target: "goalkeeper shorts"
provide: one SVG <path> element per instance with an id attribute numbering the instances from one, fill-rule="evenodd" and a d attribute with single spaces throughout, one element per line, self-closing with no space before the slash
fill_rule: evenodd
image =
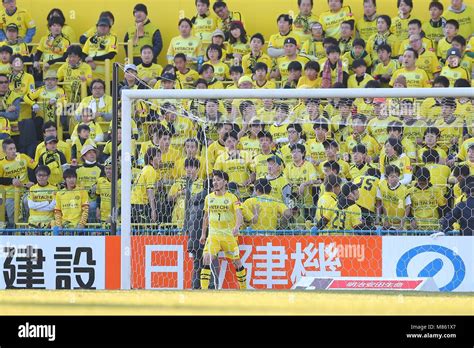
<path id="1" fill-rule="evenodd" d="M 238 248 L 237 238 L 232 235 L 209 235 L 207 239 L 205 244 L 203 254 L 210 254 L 215 257 L 221 251 L 223 251 L 226 257 L 232 260 L 236 260 L 240 259 L 239 246 Z"/>

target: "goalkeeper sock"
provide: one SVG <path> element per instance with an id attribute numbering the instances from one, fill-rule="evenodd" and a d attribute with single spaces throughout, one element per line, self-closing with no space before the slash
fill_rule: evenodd
<path id="1" fill-rule="evenodd" d="M 210 266 L 205 266 L 201 269 L 200 278 L 201 289 L 208 289 L 211 277 L 211 271 Z"/>
<path id="2" fill-rule="evenodd" d="M 246 269 L 242 266 L 241 268 L 236 270 L 236 274 L 240 289 L 243 290 L 243 289 L 247 289 L 246 278 L 247 273 Z"/>

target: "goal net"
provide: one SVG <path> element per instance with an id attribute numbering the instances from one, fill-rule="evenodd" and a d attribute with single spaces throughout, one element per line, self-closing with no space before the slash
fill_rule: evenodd
<path id="1" fill-rule="evenodd" d="M 245 287 L 257 289 L 290 289 L 303 275 L 381 277 L 381 235 L 430 235 L 442 230 L 459 231 L 461 225 L 444 219 L 456 204 L 467 198 L 463 188 L 474 167 L 474 109 L 472 88 L 429 89 L 250 89 L 209 90 L 189 89 L 123 90 L 121 94 L 121 185 L 122 288 L 171 289 L 199 289 L 205 244 L 201 238 L 203 219 L 210 221 L 210 231 L 225 230 L 231 235 L 241 213 L 242 221 L 237 238 L 239 249 L 237 255 L 246 271 Z M 239 288 L 239 276 L 234 255 L 220 245 L 210 246 L 219 257 L 210 264 L 210 288 Z M 229 208 L 234 212 L 228 217 Z"/>

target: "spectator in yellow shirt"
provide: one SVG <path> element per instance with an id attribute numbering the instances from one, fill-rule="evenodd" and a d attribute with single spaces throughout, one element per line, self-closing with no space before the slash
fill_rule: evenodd
<path id="1" fill-rule="evenodd" d="M 446 57 L 447 61 L 447 65 L 442 68 L 440 75 L 445 77 L 449 79 L 450 83 L 450 87 L 454 87 L 454 83 L 459 79 L 464 79 L 469 80 L 470 76 L 468 72 L 464 67 L 460 66 L 462 55 L 458 48 L 451 48 L 448 52 Z"/>
<path id="2" fill-rule="evenodd" d="M 290 218 L 292 217 L 292 210 L 287 208 L 284 204 L 279 201 L 274 200 L 271 195 L 272 187 L 270 182 L 266 178 L 261 178 L 256 181 L 254 190 L 255 196 L 248 199 L 242 204 L 242 211 L 244 219 L 250 226 L 253 230 L 260 231 L 275 231 L 279 227 L 286 227 Z"/>
<path id="3" fill-rule="evenodd" d="M 437 50 L 437 55 L 440 60 L 442 64 L 444 64 L 448 50 L 452 47 L 452 41 L 455 36 L 458 35 L 459 24 L 456 20 L 452 19 L 447 21 L 445 25 L 444 31 L 445 37 L 439 40 Z"/>
<path id="4" fill-rule="evenodd" d="M 55 220 L 55 225 L 59 227 L 68 228 L 77 228 L 81 229 L 85 228 L 87 221 L 89 209 L 88 195 L 86 191 L 76 186 L 77 184 L 77 175 L 75 169 L 68 169 L 64 171 L 63 177 L 65 182 L 65 188 L 56 194 L 56 205 L 54 210 Z"/>
<path id="5" fill-rule="evenodd" d="M 59 82 L 64 82 L 63 87 L 66 93 L 68 102 L 73 103 L 78 103 L 81 101 L 82 83 L 84 83 L 88 86 L 90 86 L 92 81 L 92 70 L 90 66 L 82 61 L 82 48 L 78 45 L 70 45 L 67 51 L 67 62 L 61 65 L 58 70 L 58 78 Z"/>
<path id="6" fill-rule="evenodd" d="M 23 41 L 27 43 L 31 43 L 34 36 L 36 32 L 36 28 L 35 21 L 31 17 L 30 13 L 24 9 L 16 7 L 16 0 L 2 0 L 4 9 L 0 11 L 0 15 L 2 18 L 2 24 L 0 27 L 0 41 L 3 41 L 5 38 L 4 27 L 8 26 L 8 25 L 13 23 L 17 25 L 19 29 L 19 34 L 23 39 Z"/>
<path id="7" fill-rule="evenodd" d="M 430 87 L 429 78 L 427 74 L 423 69 L 417 68 L 416 63 L 419 56 L 418 52 L 411 48 L 405 50 L 402 61 L 404 67 L 395 71 L 390 82 L 390 86 L 395 87 L 395 81 L 401 74 L 405 77 L 408 88 L 419 88 Z"/>
<path id="8" fill-rule="evenodd" d="M 88 39 L 83 48 L 83 53 L 87 56 L 84 61 L 89 64 L 93 72 L 93 77 L 105 80 L 105 72 L 104 61 L 108 59 L 113 62 L 117 52 L 117 37 L 110 32 L 111 28 L 111 25 L 109 20 L 105 18 L 100 18 L 97 24 L 97 33 Z"/>
<path id="9" fill-rule="evenodd" d="M 43 70 L 47 70 L 56 63 L 65 62 L 67 57 L 66 52 L 71 43 L 62 33 L 63 21 L 57 17 L 53 17 L 49 20 L 48 25 L 49 33 L 41 38 L 41 39 L 34 56 L 34 67 L 38 72 L 41 71 L 41 61 Z M 59 65 L 54 66 L 54 70 L 58 70 Z"/>
<path id="10" fill-rule="evenodd" d="M 313 0 L 298 0 L 299 13 L 298 14 L 293 22 L 293 32 L 298 34 L 300 37 L 300 41 L 304 42 L 311 39 L 312 34 L 311 30 L 312 24 L 318 22 L 319 19 L 317 15 L 312 12 L 313 8 Z"/>
<path id="11" fill-rule="evenodd" d="M 29 59 L 30 57 L 29 49 L 27 45 L 18 35 L 18 25 L 12 23 L 7 26 L 6 31 L 6 41 L 0 42 L 0 47 L 6 45 L 12 48 L 13 54 L 17 54 L 21 55 L 25 59 Z"/>
<path id="12" fill-rule="evenodd" d="M 35 228 L 48 228 L 52 225 L 54 225 L 54 210 L 56 203 L 55 199 L 57 188 L 49 183 L 50 171 L 49 166 L 38 166 L 35 171 L 37 183 L 30 188 L 27 198 L 28 214 L 28 225 Z"/>
<path id="13" fill-rule="evenodd" d="M 460 34 L 467 39 L 474 31 L 474 9 L 472 5 L 466 4 L 466 1 L 460 0 L 450 0 L 451 5 L 444 14 L 445 18 L 449 20 L 454 19 L 458 21 L 460 25 L 459 30 Z"/>
<path id="14" fill-rule="evenodd" d="M 292 29 L 293 20 L 291 16 L 287 14 L 280 14 L 277 19 L 277 23 L 279 32 L 277 34 L 271 35 L 268 45 L 267 53 L 271 58 L 276 59 L 285 55 L 284 42 L 289 38 L 293 38 L 297 43 L 298 46 L 298 34 L 292 32 L 291 27 Z"/>
<path id="15" fill-rule="evenodd" d="M 318 62 L 314 61 L 310 61 L 305 64 L 304 69 L 304 76 L 301 77 L 298 81 L 298 88 L 319 88 L 321 84 L 321 80 L 318 77 L 318 76 L 320 72 L 320 66 Z"/>

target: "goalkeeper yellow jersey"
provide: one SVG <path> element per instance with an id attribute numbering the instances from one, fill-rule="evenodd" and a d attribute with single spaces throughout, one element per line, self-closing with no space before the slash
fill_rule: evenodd
<path id="1" fill-rule="evenodd" d="M 56 201 L 55 212 L 62 212 L 62 225 L 65 225 L 65 223 L 69 223 L 73 227 L 77 226 L 81 221 L 83 208 L 88 207 L 89 204 L 87 191 L 84 190 L 78 187 L 74 188 L 76 189 L 70 190 L 64 189 L 56 193 Z"/>
<path id="2" fill-rule="evenodd" d="M 399 183 L 396 187 L 391 187 L 388 185 L 388 181 L 384 179 L 379 182 L 378 190 L 377 195 L 377 199 L 381 200 L 386 213 L 385 216 L 391 221 L 399 223 L 401 219 L 405 217 L 405 208 L 411 205 L 410 192 L 408 187 Z"/>
<path id="3" fill-rule="evenodd" d="M 219 234 L 221 235 L 232 236 L 232 231 L 236 223 L 236 211 L 241 209 L 241 204 L 237 197 L 230 192 L 226 192 L 222 195 L 217 195 L 213 192 L 206 196 L 204 208 L 204 212 L 208 214 L 209 220 L 209 236 Z"/>
<path id="4" fill-rule="evenodd" d="M 438 207 L 446 206 L 447 202 L 441 189 L 430 184 L 428 188 L 422 189 L 417 185 L 411 188 L 409 193 L 411 201 L 411 205 L 412 211 L 417 223 L 418 227 L 422 229 L 428 228 L 432 229 L 438 227 L 438 218 L 439 220 Z"/>
<path id="5" fill-rule="evenodd" d="M 283 215 L 287 208 L 284 204 L 278 201 L 275 201 L 271 195 L 264 194 L 259 196 L 248 198 L 242 205 L 242 211 L 244 219 L 247 222 L 251 221 L 254 216 L 254 208 L 259 207 L 259 212 L 257 222 L 250 225 L 252 229 L 260 231 L 273 231 L 277 229 L 279 221 Z"/>
<path id="6" fill-rule="evenodd" d="M 58 191 L 57 187 L 48 183 L 46 186 L 41 186 L 38 184 L 33 185 L 30 189 L 28 195 L 28 199 L 36 203 L 42 202 L 46 202 L 51 203 L 55 198 L 57 190 Z M 49 226 L 54 219 L 54 210 L 47 211 L 43 211 L 30 208 L 29 213 L 28 223 L 32 225 L 41 225 L 45 224 Z"/>
<path id="7" fill-rule="evenodd" d="M 131 204 L 135 204 L 144 205 L 149 204 L 147 190 L 155 190 L 156 184 L 159 180 L 157 172 L 152 165 L 145 165 L 138 176 L 136 178 L 132 187 L 131 196 Z"/>
<path id="8" fill-rule="evenodd" d="M 334 192 L 330 192 L 326 191 L 319 198 L 317 204 L 316 217 L 316 221 L 320 221 L 323 216 L 327 221 L 330 221 L 330 212 L 336 210 L 337 208 L 337 196 Z"/>
<path id="9" fill-rule="evenodd" d="M 362 175 L 357 177 L 354 181 L 355 184 L 360 186 L 359 190 L 359 198 L 356 202 L 359 206 L 364 208 L 375 214 L 376 209 L 376 201 L 377 191 L 379 186 L 380 180 L 376 177 L 366 175 Z"/>

